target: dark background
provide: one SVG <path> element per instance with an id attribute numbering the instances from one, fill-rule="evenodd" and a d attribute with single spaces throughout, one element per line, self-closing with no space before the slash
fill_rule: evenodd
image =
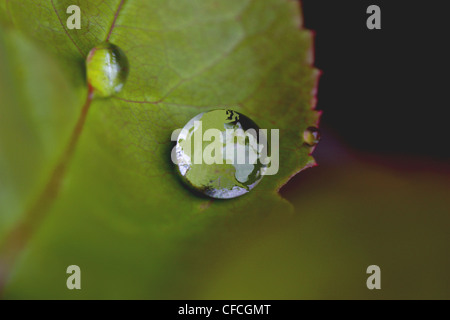
<path id="1" fill-rule="evenodd" d="M 332 139 L 358 151 L 383 155 L 426 158 L 442 161 L 447 161 L 450 155 L 447 127 L 447 111 L 449 107 L 447 69 L 443 63 L 449 56 L 446 49 L 449 37 L 445 30 L 450 30 L 442 1 L 375 1 L 353 0 L 340 1 L 330 0 L 303 0 L 304 26 L 315 31 L 315 66 L 323 72 L 319 84 L 317 109 L 323 111 L 321 126 L 324 141 L 316 147 L 317 158 L 320 164 L 320 155 L 330 144 L 325 141 Z M 367 7 L 373 3 L 381 7 L 382 30 L 370 30 L 366 27 Z"/>

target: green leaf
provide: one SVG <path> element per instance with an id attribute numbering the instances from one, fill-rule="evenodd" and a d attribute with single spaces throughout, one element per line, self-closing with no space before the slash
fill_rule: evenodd
<path id="1" fill-rule="evenodd" d="M 0 7 L 4 26 L 0 31 L 0 91 L 0 188 L 0 283 L 7 280 L 5 294 L 6 298 L 191 298 L 204 284 L 205 274 L 214 269 L 219 251 L 242 230 L 269 221 L 275 225 L 292 214 L 292 206 L 278 195 L 278 190 L 293 174 L 313 164 L 311 149 L 303 143 L 303 131 L 310 126 L 317 126 L 318 113 L 312 110 L 317 73 L 311 66 L 311 34 L 302 29 L 298 2 L 281 0 L 251 1 L 238 0 L 66 1 L 40 1 L 23 0 L 8 2 Z M 224 107 L 231 108 L 248 116 L 262 128 L 280 128 L 280 170 L 277 175 L 265 177 L 259 185 L 246 196 L 228 201 L 210 200 L 196 196 L 180 182 L 170 159 L 171 133 L 200 112 Z M 128 57 L 130 69 L 127 83 L 119 94 L 109 99 L 90 99 L 85 81 L 84 60 L 91 48 L 106 40 L 119 46 Z M 66 268 L 74 263 L 82 269 L 82 291 L 66 289 Z M 81 7 L 82 21 L 81 30 L 68 30 L 66 8 L 73 3 Z"/>
<path id="2" fill-rule="evenodd" d="M 296 216 L 275 228 L 269 223 L 247 229 L 229 242 L 226 254 L 218 258 L 216 269 L 196 298 L 201 299 L 430 299 L 449 299 L 448 272 L 450 265 L 448 253 L 450 249 L 449 216 L 450 200 L 448 196 L 450 185 L 447 166 L 440 167 L 436 162 L 420 162 L 420 170 L 405 169 L 405 158 L 399 160 L 390 158 L 392 167 L 365 163 L 349 159 L 337 164 L 334 158 L 330 164 L 316 167 L 292 183 L 283 193 L 294 205 Z M 365 284 L 369 276 L 366 271 L 370 265 L 378 265 L 381 270 L 381 290 L 369 290 Z M 247 240 L 242 243 L 242 236 Z"/>
<path id="3" fill-rule="evenodd" d="M 84 102 L 80 98 L 85 90 L 74 88 L 65 75 L 54 61 L 17 32 L 13 31 L 4 31 L 0 29 L 0 83 L 1 87 L 0 96 L 0 184 L 1 188 L 0 199 L 0 235 L 4 234 L 11 226 L 21 213 L 27 209 L 27 204 L 33 201 L 38 196 L 36 191 L 47 181 L 58 159 L 68 140 L 77 118 L 79 106 Z"/>

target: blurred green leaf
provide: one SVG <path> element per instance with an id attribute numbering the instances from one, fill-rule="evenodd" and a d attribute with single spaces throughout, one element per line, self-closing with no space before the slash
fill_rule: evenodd
<path id="1" fill-rule="evenodd" d="M 11 251 L 11 234 L 25 220 L 27 227 L 17 233 L 20 239 L 32 235 L 18 261 L 10 261 L 7 254 L 0 263 L 0 277 L 7 277 L 6 298 L 190 298 L 202 286 L 205 273 L 212 269 L 220 252 L 209 250 L 209 243 L 225 244 L 237 234 L 250 226 L 273 221 L 275 225 L 280 218 L 293 210 L 276 192 L 293 174 L 313 163 L 309 148 L 303 145 L 302 133 L 306 128 L 317 124 L 319 114 L 311 109 L 317 73 L 311 66 L 311 34 L 301 28 L 300 13 L 297 2 L 281 0 L 251 1 L 236 0 L 196 1 L 189 0 L 117 1 L 41 1 L 21 0 L 2 3 L 0 17 L 6 27 L 0 30 L 1 79 L 0 136 L 0 240 L 3 252 Z M 280 172 L 275 176 L 265 177 L 257 188 L 244 197 L 228 201 L 213 201 L 195 196 L 178 182 L 170 157 L 172 132 L 200 112 L 220 107 L 229 107 L 248 116 L 261 127 L 281 129 Z M 123 91 L 112 99 L 93 100 L 73 155 L 64 160 L 64 154 L 87 95 L 83 62 L 90 49 L 107 38 L 126 52 L 130 65 L 130 75 Z M 72 264 L 80 265 L 82 272 L 82 291 L 67 291 L 65 269 Z M 66 30 L 66 8 L 73 3 L 81 7 L 83 24 L 80 30 Z M 55 177 L 61 184 L 58 197 L 41 200 L 51 194 L 42 192 L 60 162 L 66 167 L 65 174 Z M 53 205 L 30 210 L 39 200 Z M 5 269 L 14 262 L 14 267 L 9 274 Z"/>
<path id="2" fill-rule="evenodd" d="M 48 179 L 59 157 L 67 142 L 78 115 L 79 106 L 83 103 L 84 98 L 80 98 L 86 90 L 74 88 L 54 61 L 16 31 L 4 31 L 0 29 L 0 145 L 0 237 L 11 228 L 19 215 L 25 211 L 28 203 L 35 200 L 37 192 Z"/>
<path id="3" fill-rule="evenodd" d="M 316 167 L 294 181 L 283 193 L 295 206 L 295 217 L 277 225 L 269 223 L 245 230 L 245 236 L 239 235 L 227 245 L 226 254 L 216 262 L 218 266 L 205 282 L 206 284 L 197 297 L 211 299 L 444 299 L 450 299 L 450 290 L 448 272 L 450 268 L 450 214 L 450 200 L 448 196 L 450 185 L 448 167 L 442 172 L 432 163 L 424 163 L 420 166 L 428 170 L 404 171 L 356 161 L 348 161 L 344 164 Z M 381 270 L 381 290 L 370 290 L 366 287 L 367 269 L 371 265 L 378 265 Z M 407 159 L 403 159 L 397 166 L 404 167 Z"/>

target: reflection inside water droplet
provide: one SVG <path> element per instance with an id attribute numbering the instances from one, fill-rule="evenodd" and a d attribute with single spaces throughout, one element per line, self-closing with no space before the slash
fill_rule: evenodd
<path id="1" fill-rule="evenodd" d="M 194 190 L 210 197 L 222 199 L 234 198 L 247 193 L 255 187 L 261 180 L 267 164 L 261 163 L 261 153 L 268 147 L 266 138 L 253 121 L 244 115 L 232 110 L 214 110 L 196 115 L 184 127 L 178 136 L 175 148 L 177 167 L 183 181 Z"/>
<path id="2" fill-rule="evenodd" d="M 108 42 L 104 42 L 94 48 L 90 51 L 86 60 L 87 74 L 87 81 L 92 87 L 96 96 L 108 97 L 121 91 L 126 81 L 129 70 L 129 66 L 127 58 L 123 51 L 117 46 Z"/>
<path id="3" fill-rule="evenodd" d="M 317 145 L 320 140 L 321 135 L 320 134 L 320 130 L 315 127 L 309 127 L 304 131 L 303 136 L 304 140 L 307 145 L 312 146 L 313 146 Z"/>

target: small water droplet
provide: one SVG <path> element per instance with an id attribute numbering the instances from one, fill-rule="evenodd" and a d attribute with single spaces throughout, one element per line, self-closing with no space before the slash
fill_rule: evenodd
<path id="1" fill-rule="evenodd" d="M 102 97 L 108 97 L 121 91 L 124 85 L 128 75 L 129 69 L 128 59 L 122 50 L 117 46 L 108 42 L 103 42 L 92 49 L 89 53 L 86 61 L 87 69 L 87 80 L 94 90 L 95 94 Z"/>
<path id="2" fill-rule="evenodd" d="M 309 127 L 304 131 L 303 136 L 304 140 L 307 145 L 311 146 L 311 147 L 316 145 L 319 143 L 321 135 L 320 134 L 320 130 L 315 127 Z"/>
<path id="3" fill-rule="evenodd" d="M 268 147 L 266 138 L 253 121 L 241 113 L 229 110 L 214 110 L 199 114 L 190 120 L 183 128 L 178 136 L 175 148 L 177 168 L 184 182 L 191 188 L 200 193 L 213 198 L 224 199 L 234 198 L 247 193 L 251 190 L 261 181 L 266 165 L 261 162 L 261 150 Z"/>

